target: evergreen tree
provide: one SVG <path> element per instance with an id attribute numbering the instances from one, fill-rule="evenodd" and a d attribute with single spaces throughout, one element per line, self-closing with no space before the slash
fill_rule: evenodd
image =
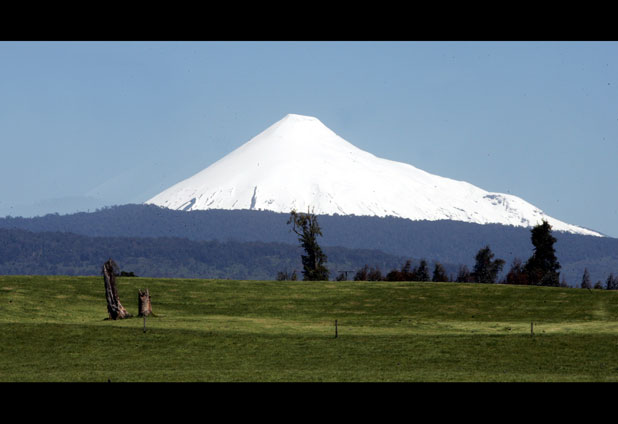
<path id="1" fill-rule="evenodd" d="M 458 270 L 458 274 L 455 281 L 458 282 L 464 283 L 468 282 L 472 282 L 472 277 L 470 272 L 467 266 L 465 265 L 460 265 L 459 269 Z"/>
<path id="2" fill-rule="evenodd" d="M 293 210 L 287 223 L 292 225 L 292 231 L 298 235 L 298 239 L 306 254 L 301 256 L 303 267 L 304 281 L 320 281 L 329 279 L 329 272 L 325 265 L 327 261 L 327 257 L 323 252 L 317 241 L 317 237 L 322 235 L 321 229 L 318 223 L 316 215 L 310 212 L 304 213 L 298 213 Z"/>
<path id="3" fill-rule="evenodd" d="M 384 281 L 419 281 L 416 279 L 418 268 L 411 269 L 412 264 L 412 260 L 407 260 L 400 270 L 394 269 L 388 272 L 384 278 Z"/>
<path id="4" fill-rule="evenodd" d="M 529 258 L 525 265 L 525 269 L 528 279 L 531 284 L 546 286 L 559 286 L 559 270 L 561 267 L 555 255 L 554 243 L 557 241 L 551 234 L 551 225 L 543 219 L 542 223 L 532 228 L 531 233 L 531 240 L 534 247 L 533 255 Z"/>
<path id="5" fill-rule="evenodd" d="M 512 263 L 511 268 L 508 273 L 505 280 L 505 284 L 522 285 L 527 285 L 528 283 L 527 275 L 524 269 L 522 260 L 518 258 L 515 258 Z"/>
<path id="6" fill-rule="evenodd" d="M 424 258 L 420 262 L 419 266 L 415 268 L 414 272 L 414 276 L 413 281 L 420 281 L 425 282 L 430 280 L 429 270 L 427 262 Z"/>
<path id="7" fill-rule="evenodd" d="M 497 276 L 501 271 L 505 261 L 501 259 L 492 260 L 494 255 L 489 246 L 487 246 L 479 250 L 475 258 L 476 262 L 472 273 L 473 281 L 480 283 L 495 283 Z"/>
<path id="8" fill-rule="evenodd" d="M 407 260 L 404 265 L 401 269 L 399 278 L 401 278 L 401 281 L 415 281 L 416 272 L 416 268 L 413 270 L 411 270 L 411 266 L 412 262 L 411 260 Z"/>
<path id="9" fill-rule="evenodd" d="M 590 276 L 588 271 L 586 267 L 584 270 L 580 287 L 583 288 L 589 289 L 592 287 L 590 279 Z"/>
<path id="10" fill-rule="evenodd" d="M 444 282 L 449 281 L 449 279 L 446 274 L 446 272 L 444 268 L 440 263 L 436 262 L 434 268 L 432 279 L 433 282 Z"/>
<path id="11" fill-rule="evenodd" d="M 605 288 L 608 290 L 618 290 L 618 277 L 614 277 L 613 273 L 610 273 L 610 274 L 607 279 L 605 284 Z"/>
<path id="12" fill-rule="evenodd" d="M 369 268 L 369 266 L 365 264 L 364 267 L 357 271 L 354 277 L 354 281 L 381 281 L 384 279 L 381 272 L 378 268 Z"/>

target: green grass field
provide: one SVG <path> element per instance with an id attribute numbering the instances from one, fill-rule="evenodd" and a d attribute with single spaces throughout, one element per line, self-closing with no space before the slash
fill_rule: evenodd
<path id="1" fill-rule="evenodd" d="M 150 288 L 154 316 L 145 321 L 139 317 L 116 321 L 108 321 L 103 277 L 26 276 L 0 276 L 0 382 L 254 382 L 555 382 L 618 381 L 618 291 L 449 283 L 339 282 L 299 282 L 122 278 L 117 281 L 120 301 L 130 313 L 137 315 L 137 290 Z"/>

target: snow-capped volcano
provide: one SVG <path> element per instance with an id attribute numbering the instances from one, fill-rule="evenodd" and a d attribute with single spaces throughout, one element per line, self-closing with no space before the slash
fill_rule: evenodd
<path id="1" fill-rule="evenodd" d="M 431 174 L 408 164 L 380 158 L 356 147 L 336 134 L 315 117 L 289 114 L 235 150 L 202 171 L 176 184 L 150 199 L 146 203 L 179 210 L 232 209 L 265 210 L 288 213 L 293 209 L 304 212 L 310 209 L 317 214 L 392 216 L 417 220 L 454 220 L 484 224 L 489 223 L 530 227 L 546 219 L 555 230 L 597 236 L 602 234 L 551 218 L 533 205 L 513 195 L 488 192 L 471 184 Z"/>

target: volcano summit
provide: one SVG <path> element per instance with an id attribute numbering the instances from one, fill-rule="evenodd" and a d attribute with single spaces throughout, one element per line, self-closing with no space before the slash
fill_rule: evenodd
<path id="1" fill-rule="evenodd" d="M 198 173 L 172 186 L 145 202 L 176 210 L 237 209 L 265 210 L 288 213 L 292 210 L 305 211 L 310 208 L 317 214 L 392 216 L 414 220 L 452 220 L 484 224 L 491 223 L 527 227 L 531 227 L 546 219 L 554 230 L 601 237 L 599 233 L 554 219 L 526 201 L 513 195 L 488 192 L 471 184 L 431 174 L 408 164 L 380 158 L 356 147 L 336 134 L 315 117 L 289 114 L 232 152 Z"/>

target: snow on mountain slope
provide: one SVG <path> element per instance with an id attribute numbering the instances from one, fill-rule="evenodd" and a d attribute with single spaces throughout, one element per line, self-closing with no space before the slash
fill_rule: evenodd
<path id="1" fill-rule="evenodd" d="M 392 216 L 418 220 L 454 220 L 484 224 L 491 223 L 529 227 L 547 220 L 555 230 L 589 235 L 602 236 L 596 232 L 568 224 L 548 216 L 541 210 L 520 198 L 509 194 L 491 193 L 465 182 L 433 175 L 408 164 L 379 158 L 356 147 L 337 135 L 315 117 L 289 114 L 235 150 L 202 171 L 174 185 L 145 202 L 177 210 L 234 209 L 267 210 L 288 213 L 293 209 L 300 211 L 312 210 L 317 214 Z"/>

